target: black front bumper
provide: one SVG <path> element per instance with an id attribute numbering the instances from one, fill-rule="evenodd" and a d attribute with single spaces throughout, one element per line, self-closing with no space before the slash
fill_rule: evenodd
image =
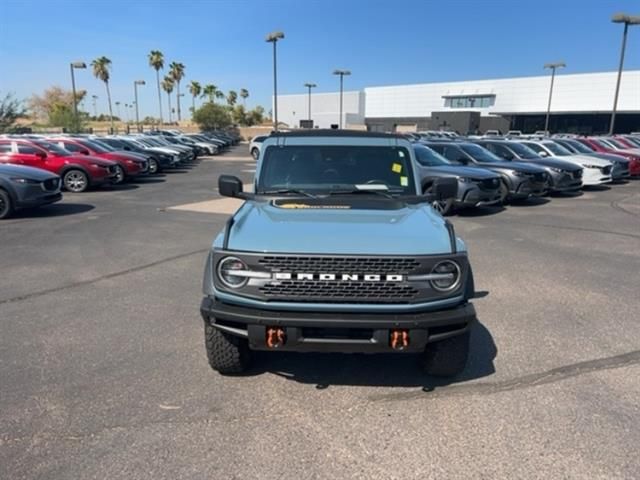
<path id="1" fill-rule="evenodd" d="M 476 319 L 475 309 L 472 304 L 466 303 L 450 309 L 436 311 L 403 313 L 360 313 L 326 312 L 271 311 L 236 306 L 223 303 L 213 298 L 205 297 L 201 304 L 201 314 L 205 322 L 227 333 L 248 339 L 250 347 L 255 350 L 269 350 L 267 343 L 267 328 L 279 327 L 283 329 L 286 335 L 286 342 L 277 349 L 287 351 L 365 353 L 392 352 L 421 352 L 427 343 L 437 341 L 464 333 Z M 407 331 L 409 344 L 401 350 L 392 348 L 390 339 L 393 332 L 399 330 Z"/>

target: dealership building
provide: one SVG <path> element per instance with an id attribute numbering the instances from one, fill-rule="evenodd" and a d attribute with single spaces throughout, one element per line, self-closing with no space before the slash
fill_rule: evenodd
<path id="1" fill-rule="evenodd" d="M 543 76 L 374 87 L 368 87 L 361 91 L 344 91 L 343 96 L 342 124 L 347 128 L 367 129 L 371 131 L 431 130 L 447 129 L 464 133 L 490 130 L 521 130 L 525 132 L 543 130 L 549 97 L 551 75 Z M 601 133 L 608 132 L 618 72 L 576 74 L 556 74 L 551 105 L 550 132 Z M 280 122 L 290 127 L 305 126 L 306 120 L 311 119 L 315 127 L 329 128 L 340 123 L 340 93 L 312 93 L 310 112 L 308 94 L 282 95 L 278 97 L 278 116 Z M 616 132 L 640 131 L 640 70 L 624 71 L 621 81 L 615 127 Z"/>

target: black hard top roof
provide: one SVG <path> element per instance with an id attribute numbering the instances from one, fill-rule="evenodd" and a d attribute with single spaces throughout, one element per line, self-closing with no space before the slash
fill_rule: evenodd
<path id="1" fill-rule="evenodd" d="M 379 138 L 407 139 L 401 135 L 396 134 L 373 132 L 369 132 L 357 130 L 319 129 L 310 129 L 308 130 L 300 130 L 285 132 L 280 131 L 271 133 L 270 137 L 356 137 Z"/>

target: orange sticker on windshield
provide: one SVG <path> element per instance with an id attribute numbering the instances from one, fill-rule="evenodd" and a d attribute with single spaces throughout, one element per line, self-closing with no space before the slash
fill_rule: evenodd
<path id="1" fill-rule="evenodd" d="M 398 163 L 394 163 L 392 166 L 392 170 L 394 173 L 398 173 L 398 174 L 402 172 L 402 165 Z"/>

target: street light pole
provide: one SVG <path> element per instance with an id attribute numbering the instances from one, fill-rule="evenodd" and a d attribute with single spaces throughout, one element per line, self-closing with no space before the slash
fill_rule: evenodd
<path id="1" fill-rule="evenodd" d="M 134 89 L 135 101 L 136 109 L 135 107 L 136 119 L 136 127 L 138 132 L 140 131 L 139 118 L 138 99 L 137 90 L 137 86 L 140 85 L 145 85 L 145 81 L 143 80 L 135 80 L 134 83 Z"/>
<path id="2" fill-rule="evenodd" d="M 94 117 L 98 118 L 97 117 L 97 107 L 96 102 L 98 98 L 98 96 L 96 95 L 92 95 L 93 104 L 94 112 Z"/>
<path id="3" fill-rule="evenodd" d="M 77 106 L 77 97 L 75 83 L 74 69 L 78 68 L 79 69 L 85 69 L 87 65 L 83 62 L 70 62 L 70 68 L 72 84 L 72 93 L 73 97 L 72 102 L 73 102 L 74 120 L 74 130 L 76 130 L 76 134 L 79 127 L 79 120 Z"/>
<path id="4" fill-rule="evenodd" d="M 277 131 L 278 127 L 277 88 L 277 66 L 276 45 L 279 40 L 284 39 L 284 33 L 279 31 L 268 34 L 265 41 L 273 44 L 273 67 L 274 89 L 274 130 Z"/>
<path id="5" fill-rule="evenodd" d="M 305 83 L 304 86 L 308 88 L 308 120 L 311 121 L 311 89 L 316 87 L 318 86 L 314 83 Z"/>
<path id="6" fill-rule="evenodd" d="M 623 23 L 624 25 L 623 35 L 620 59 L 617 80 L 610 123 L 609 135 L 613 135 L 614 131 L 618 99 L 622 73 L 623 69 L 624 60 L 628 30 L 629 25 L 636 25 L 640 24 L 640 16 L 633 16 L 620 13 L 614 15 L 612 18 L 612 22 L 617 23 Z"/>
<path id="7" fill-rule="evenodd" d="M 549 63 L 545 64 L 543 68 L 546 69 L 548 68 L 552 70 L 550 89 L 549 93 L 547 110 L 546 114 L 544 131 L 547 132 L 549 131 L 549 125 L 551 104 L 553 91 L 554 82 L 555 74 L 557 68 L 563 68 L 567 65 L 563 62 L 557 62 L 555 63 Z"/>
<path id="8" fill-rule="evenodd" d="M 342 129 L 343 125 L 342 117 L 343 113 L 343 79 L 345 75 L 347 76 L 352 74 L 349 70 L 340 70 L 338 69 L 333 72 L 334 75 L 340 76 L 340 85 L 339 108 L 339 128 Z"/>

